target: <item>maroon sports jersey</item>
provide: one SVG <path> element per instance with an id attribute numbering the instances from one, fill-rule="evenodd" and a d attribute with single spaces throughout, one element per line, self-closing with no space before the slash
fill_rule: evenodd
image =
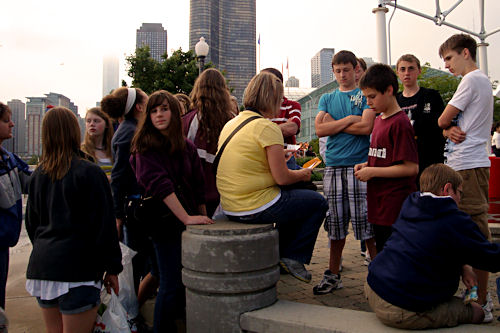
<path id="1" fill-rule="evenodd" d="M 380 116 L 375 119 L 370 145 L 368 160 L 368 166 L 373 167 L 387 167 L 407 161 L 418 163 L 418 158 L 417 147 L 413 128 L 408 118 L 404 112 L 399 112 L 385 119 Z M 368 222 L 379 225 L 389 226 L 393 224 L 398 216 L 403 202 L 410 193 L 416 191 L 415 175 L 414 177 L 386 178 L 373 178 L 368 181 L 367 186 Z"/>

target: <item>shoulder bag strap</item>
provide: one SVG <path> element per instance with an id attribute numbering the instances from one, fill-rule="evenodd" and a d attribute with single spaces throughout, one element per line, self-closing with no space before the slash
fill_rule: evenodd
<path id="1" fill-rule="evenodd" d="M 232 133 L 228 136 L 217 153 L 213 163 L 213 169 L 216 175 L 220 158 L 226 146 L 233 136 L 242 128 L 248 123 L 256 119 L 261 118 L 263 118 L 260 116 L 254 116 L 250 117 L 245 120 L 234 129 Z"/>

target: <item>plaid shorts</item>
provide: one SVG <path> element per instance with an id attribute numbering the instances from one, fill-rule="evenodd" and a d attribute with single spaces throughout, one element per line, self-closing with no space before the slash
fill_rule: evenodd
<path id="1" fill-rule="evenodd" d="M 345 239 L 348 234 L 348 224 L 350 219 L 356 240 L 366 240 L 374 237 L 373 227 L 367 220 L 367 184 L 358 180 L 354 175 L 354 167 L 350 166 L 348 167 L 325 167 L 323 183 L 324 193 L 328 201 L 329 207 L 324 225 L 330 239 L 335 240 L 340 240 Z"/>

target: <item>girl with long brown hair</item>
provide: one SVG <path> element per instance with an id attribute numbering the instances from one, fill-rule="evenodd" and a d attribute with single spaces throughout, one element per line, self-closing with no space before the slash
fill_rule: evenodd
<path id="1" fill-rule="evenodd" d="M 215 183 L 215 176 L 212 166 L 217 150 L 217 144 L 220 133 L 226 122 L 230 120 L 233 116 L 231 112 L 233 108 L 231 103 L 229 91 L 224 77 L 216 68 L 210 68 L 203 71 L 201 75 L 196 79 L 191 95 L 193 111 L 186 114 L 183 118 L 183 126 L 184 132 L 188 139 L 194 142 L 197 148 L 198 154 L 202 161 L 205 183 L 205 190 L 208 216 L 212 216 L 219 203 L 220 198 Z"/>
<path id="2" fill-rule="evenodd" d="M 146 116 L 141 123 L 132 143 L 132 156 L 130 161 L 138 182 L 145 190 L 145 196 L 153 198 L 167 206 L 175 216 L 167 221 L 156 221 L 155 232 L 153 237 L 160 277 L 160 286 L 155 306 L 154 325 L 154 332 L 175 332 L 175 319 L 184 318 L 184 290 L 181 277 L 181 234 L 186 225 L 199 224 L 212 224 L 212 220 L 206 216 L 205 197 L 204 193 L 202 168 L 195 145 L 184 138 L 180 116 L 182 107 L 176 98 L 166 91 L 157 91 L 150 96 L 146 110 Z"/>
<path id="3" fill-rule="evenodd" d="M 111 171 L 113 164 L 113 160 L 111 150 L 111 142 L 114 132 L 111 120 L 107 114 L 102 111 L 100 107 L 95 107 L 88 110 L 85 117 L 85 121 L 86 127 L 84 139 L 80 149 L 94 158 L 96 162 L 106 174 L 109 180 L 111 176 Z"/>
<path id="4" fill-rule="evenodd" d="M 80 149 L 80 129 L 75 115 L 68 108 L 56 107 L 47 112 L 42 121 L 42 154 L 41 161 L 31 178 L 26 213 L 26 229 L 33 245 L 28 265 L 26 288 L 31 295 L 36 297 L 43 314 L 47 332 L 90 332 L 94 324 L 100 299 L 101 280 L 104 274 L 104 283 L 110 293 L 111 288 L 118 294 L 118 274 L 122 270 L 120 249 L 111 206 L 112 201 L 109 183 L 104 173 L 98 166 L 84 158 Z"/>

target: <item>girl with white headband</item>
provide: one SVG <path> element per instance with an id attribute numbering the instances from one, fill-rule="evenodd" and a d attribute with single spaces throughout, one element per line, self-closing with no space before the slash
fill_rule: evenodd
<path id="1" fill-rule="evenodd" d="M 101 106 L 102 110 L 120 123 L 111 141 L 112 155 L 114 162 L 111 174 L 111 184 L 118 235 L 129 247 L 138 252 L 133 259 L 134 282 L 137 293 L 140 280 L 151 270 L 148 264 L 151 255 L 154 251 L 151 242 L 140 228 L 133 216 L 134 203 L 139 199 L 141 191 L 129 162 L 130 154 L 130 145 L 138 123 L 145 113 L 148 96 L 139 88 L 120 87 L 102 99 Z"/>

